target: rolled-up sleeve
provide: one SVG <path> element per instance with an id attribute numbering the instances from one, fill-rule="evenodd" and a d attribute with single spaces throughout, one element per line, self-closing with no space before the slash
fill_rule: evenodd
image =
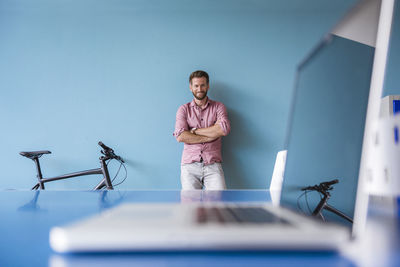
<path id="1" fill-rule="evenodd" d="M 228 118 L 228 116 L 226 108 L 222 103 L 217 103 L 219 104 L 217 108 L 217 120 L 218 120 L 223 131 L 225 136 L 229 134 L 231 129 L 230 122 Z"/>
<path id="2" fill-rule="evenodd" d="M 173 136 L 177 139 L 181 133 L 188 130 L 187 115 L 187 113 L 184 107 L 185 106 L 180 106 L 178 110 L 176 115 L 175 130 L 173 134 Z"/>

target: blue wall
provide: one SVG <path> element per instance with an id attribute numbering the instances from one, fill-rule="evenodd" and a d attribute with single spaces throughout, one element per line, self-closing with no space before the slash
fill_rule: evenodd
<path id="1" fill-rule="evenodd" d="M 400 95 L 400 78 L 399 74 L 400 66 L 400 1 L 398 0 L 395 3 L 395 7 L 393 17 L 391 36 L 390 38 L 389 47 L 388 57 L 386 69 L 385 81 L 383 93 L 383 96 L 392 95 Z"/>
<path id="2" fill-rule="evenodd" d="M 0 0 L 0 122 L 2 126 L 0 133 L 1 147 L 0 159 L 2 171 L 0 188 L 30 188 L 35 180 L 33 162 L 18 155 L 19 151 L 48 149 L 54 153 L 41 158 L 45 177 L 98 166 L 99 151 L 97 141 L 101 140 L 114 149 L 127 160 L 128 180 L 119 188 L 142 189 L 180 189 L 179 169 L 182 146 L 172 136 L 177 108 L 191 99 L 187 78 L 192 70 L 201 69 L 208 71 L 211 77 L 210 97 L 223 102 L 227 107 L 232 125 L 232 133 L 223 139 L 224 167 L 228 188 L 266 188 L 269 184 L 277 151 L 283 148 L 296 65 L 337 21 L 355 1 L 305 0 L 276 1 L 210 0 L 201 1 L 187 0 L 118 1 L 96 0 L 71 1 L 67 0 Z M 76 181 L 62 181 L 50 184 L 47 188 L 62 189 L 78 188 L 89 189 L 97 183 L 95 177 L 88 176 Z"/>

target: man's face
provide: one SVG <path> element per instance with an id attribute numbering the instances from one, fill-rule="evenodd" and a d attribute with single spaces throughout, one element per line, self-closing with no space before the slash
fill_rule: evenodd
<path id="1" fill-rule="evenodd" d="M 193 78 L 190 84 L 190 89 L 197 100 L 203 100 L 207 95 L 208 90 L 209 88 L 209 84 L 207 84 L 207 81 L 205 77 L 198 77 L 200 78 L 194 77 L 196 78 Z"/>

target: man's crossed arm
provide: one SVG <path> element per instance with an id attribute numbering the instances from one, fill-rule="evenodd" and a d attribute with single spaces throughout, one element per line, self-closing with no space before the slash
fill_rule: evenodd
<path id="1" fill-rule="evenodd" d="M 193 131 L 183 131 L 177 138 L 178 142 L 181 142 L 189 144 L 195 144 L 202 143 L 211 142 L 215 140 L 220 137 L 225 136 L 225 135 L 220 124 L 218 120 L 214 125 L 206 128 L 199 128 L 192 132 Z"/>

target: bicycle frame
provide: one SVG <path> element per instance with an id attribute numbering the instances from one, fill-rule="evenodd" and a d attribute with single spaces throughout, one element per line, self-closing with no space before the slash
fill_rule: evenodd
<path id="1" fill-rule="evenodd" d="M 325 221 L 324 217 L 322 213 L 322 210 L 326 210 L 331 212 L 343 218 L 352 223 L 353 223 L 353 220 L 348 216 L 342 212 L 331 206 L 327 203 L 331 195 L 330 195 L 329 191 L 333 189 L 332 185 L 339 183 L 339 179 L 333 179 L 335 180 L 320 183 L 319 185 L 309 186 L 302 188 L 302 190 L 307 192 L 307 190 L 313 191 L 317 191 L 318 192 L 324 196 L 320 201 L 319 203 L 312 213 L 312 215 L 317 217 Z"/>
<path id="2" fill-rule="evenodd" d="M 318 191 L 324 195 L 324 196 L 320 201 L 319 203 L 313 212 L 312 215 L 318 217 L 323 220 L 324 220 L 324 218 L 322 214 L 322 210 L 324 209 L 333 213 L 345 219 L 351 223 L 353 223 L 353 221 L 351 218 L 335 208 L 329 205 L 327 202 L 330 197 L 330 192 Z"/>
<path id="3" fill-rule="evenodd" d="M 38 157 L 33 159 L 35 163 L 37 169 L 37 173 L 38 183 L 31 190 L 36 190 L 40 188 L 41 190 L 45 189 L 44 184 L 48 182 L 72 178 L 82 176 L 98 174 L 102 174 L 103 178 L 98 185 L 95 186 L 93 190 L 99 190 L 105 187 L 109 190 L 113 190 L 113 188 L 108 169 L 106 161 L 112 159 L 106 156 L 102 156 L 98 159 L 100 160 L 101 167 L 99 168 L 81 171 L 62 175 L 50 178 L 43 178 L 40 165 Z"/>

